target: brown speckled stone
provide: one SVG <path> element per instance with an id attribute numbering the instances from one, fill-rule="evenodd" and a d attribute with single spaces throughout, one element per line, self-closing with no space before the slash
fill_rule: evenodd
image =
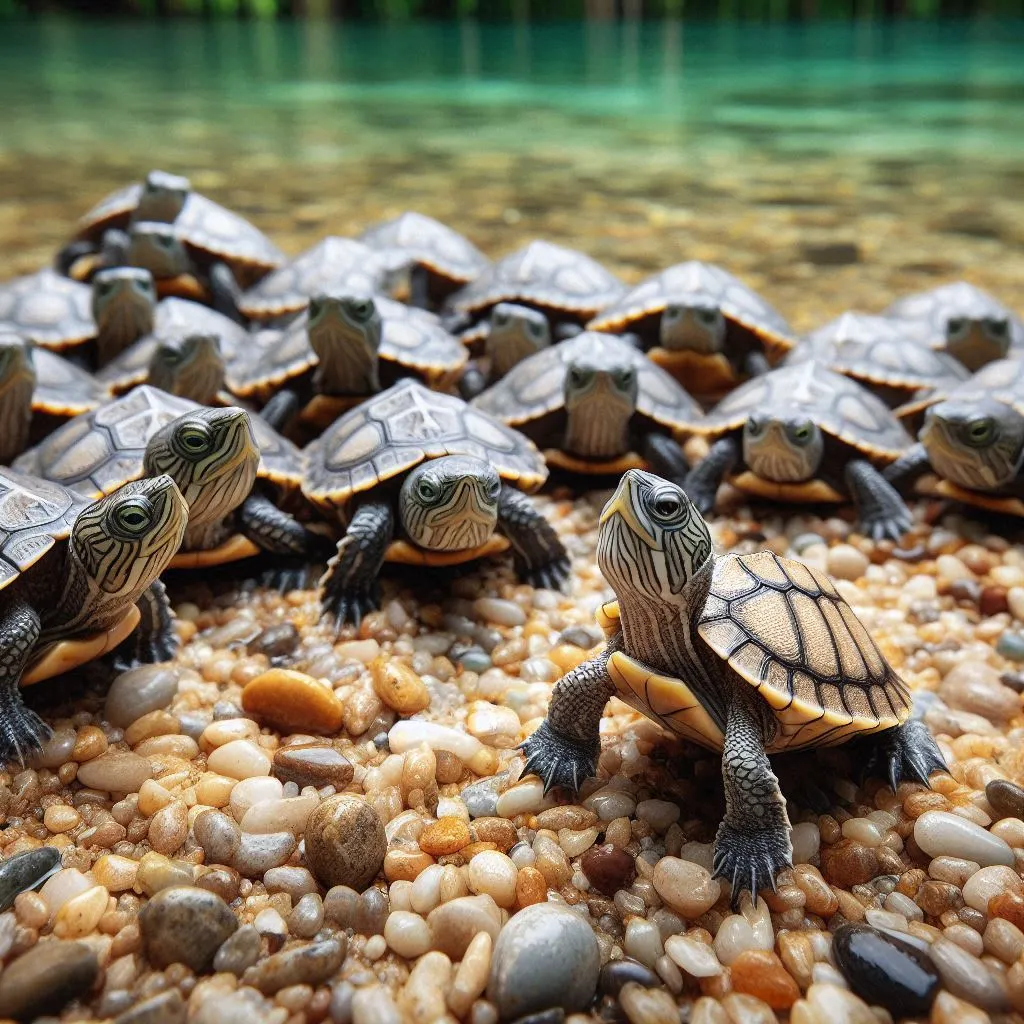
<path id="1" fill-rule="evenodd" d="M 305 831 L 305 856 L 307 865 L 325 888 L 343 884 L 360 891 L 371 883 L 380 871 L 388 847 L 384 827 L 378 814 L 362 797 L 340 794 L 324 801 L 310 814 Z"/>

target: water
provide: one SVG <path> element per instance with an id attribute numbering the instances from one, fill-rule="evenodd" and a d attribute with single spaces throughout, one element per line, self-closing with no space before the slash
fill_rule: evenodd
<path id="1" fill-rule="evenodd" d="M 494 252 L 539 233 L 587 249 L 630 278 L 688 255 L 721 260 L 791 302 L 790 314 L 808 323 L 852 303 L 875 309 L 900 290 L 966 274 L 1011 298 L 1023 279 L 1020 251 L 1024 240 L 1024 22 L 768 25 L 601 22 L 559 25 L 136 22 L 96 23 L 46 20 L 5 25 L 0 44 L 0 90 L 6 101 L 0 148 L 0 234 L 7 271 L 33 269 L 67 233 L 67 222 L 104 192 L 156 165 L 190 174 L 199 186 L 244 211 L 294 251 L 326 232 L 350 233 L 376 218 L 412 205 L 452 221 Z"/>

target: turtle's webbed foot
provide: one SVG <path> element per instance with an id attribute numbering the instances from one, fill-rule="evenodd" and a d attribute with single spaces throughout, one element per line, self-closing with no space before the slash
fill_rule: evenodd
<path id="1" fill-rule="evenodd" d="M 563 787 L 573 794 L 577 794 L 583 781 L 596 775 L 597 758 L 600 752 L 599 742 L 591 746 L 557 733 L 546 720 L 521 746 L 527 757 L 524 774 L 536 773 L 544 783 L 546 793 L 553 788 Z"/>
<path id="2" fill-rule="evenodd" d="M 329 575 L 324 579 L 321 597 L 322 614 L 321 621 L 333 619 L 338 632 L 346 623 L 358 627 L 365 615 L 380 608 L 379 589 L 375 579 L 347 582 L 336 575 Z"/>
<path id="3" fill-rule="evenodd" d="M 765 889 L 775 891 L 777 872 L 792 866 L 792 846 L 787 828 L 783 825 L 765 828 L 752 828 L 745 824 L 735 825 L 726 820 L 722 822 L 716 835 L 713 876 L 727 879 L 731 885 L 731 904 L 734 911 L 738 908 L 741 892 L 748 890 L 755 905 L 758 892 Z"/>
<path id="4" fill-rule="evenodd" d="M 909 511 L 900 511 L 891 514 L 867 515 L 862 516 L 859 523 L 859 528 L 862 533 L 876 541 L 887 539 L 896 542 L 912 528 L 913 523 Z"/>
<path id="5" fill-rule="evenodd" d="M 527 583 L 536 588 L 543 589 L 562 590 L 569 578 L 571 567 L 568 558 L 558 558 L 546 564 L 538 566 L 524 572 L 524 576 Z"/>
<path id="6" fill-rule="evenodd" d="M 275 564 L 260 574 L 260 584 L 267 588 L 276 590 L 283 594 L 290 591 L 306 589 L 310 584 L 311 568 L 305 559 L 298 558 L 294 559 L 280 556 L 275 559 Z"/>
<path id="7" fill-rule="evenodd" d="M 896 542 L 913 527 L 913 520 L 911 512 L 894 486 L 888 481 L 867 460 L 854 460 L 846 468 L 846 479 L 858 509 L 860 531 L 875 540 L 889 539 Z"/>
<path id="8" fill-rule="evenodd" d="M 36 713 L 26 706 L 19 699 L 15 702 L 4 702 L 3 712 L 0 716 L 0 763 L 13 760 L 23 765 L 30 756 L 41 748 L 52 735 L 52 730 Z"/>
<path id="9" fill-rule="evenodd" d="M 923 721 L 914 719 L 902 726 L 880 734 L 865 768 L 865 778 L 874 775 L 886 778 L 894 792 L 901 781 L 916 782 L 926 786 L 930 785 L 929 776 L 936 771 L 948 771 L 948 767 L 930 731 Z"/>

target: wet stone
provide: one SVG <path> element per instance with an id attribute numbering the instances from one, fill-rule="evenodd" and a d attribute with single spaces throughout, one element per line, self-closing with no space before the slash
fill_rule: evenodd
<path id="1" fill-rule="evenodd" d="M 934 810 L 923 813 L 916 821 L 913 836 L 919 848 L 931 857 L 946 855 L 975 861 L 983 866 L 999 864 L 1014 865 L 1014 855 L 1006 842 L 973 822 L 949 812 Z"/>
<path id="2" fill-rule="evenodd" d="M 105 703 L 104 716 L 110 724 L 124 729 L 149 712 L 168 708 L 177 691 L 179 682 L 179 671 L 164 664 L 149 664 L 134 668 L 117 676 L 111 685 Z"/>
<path id="3" fill-rule="evenodd" d="M 360 891 L 366 888 L 380 872 L 387 849 L 387 838 L 379 815 L 365 800 L 358 796 L 340 794 L 324 801 L 310 814 L 305 831 L 305 858 L 310 869 L 325 888 L 343 884 Z"/>
<path id="4" fill-rule="evenodd" d="M 605 895 L 611 897 L 619 890 L 626 888 L 632 883 L 635 873 L 633 858 L 627 853 L 609 844 L 591 848 L 582 856 L 581 865 L 583 872 L 594 888 Z"/>
<path id="5" fill-rule="evenodd" d="M 575 625 L 567 628 L 561 633 L 558 639 L 558 644 L 566 644 L 578 647 L 584 650 L 590 650 L 603 640 L 603 634 L 598 628 Z"/>
<path id="6" fill-rule="evenodd" d="M 333 786 L 339 790 L 343 789 L 352 781 L 354 770 L 350 761 L 334 746 L 319 744 L 299 744 L 279 748 L 274 754 L 272 772 L 282 783 L 293 782 L 301 788 L 310 785 L 319 788 Z"/>
<path id="7" fill-rule="evenodd" d="M 139 923 L 146 954 L 155 967 L 162 968 L 174 963 L 184 963 L 198 973 L 209 968 L 219 947 L 238 927 L 237 919 L 225 902 L 215 894 L 197 887 L 182 886 L 162 890 L 150 899 L 139 914 Z"/>
<path id="8" fill-rule="evenodd" d="M 44 846 L 17 854 L 0 864 L 0 911 L 4 911 L 11 907 L 20 893 L 34 889 L 60 868 L 61 860 L 60 852 L 53 846 Z"/>
<path id="9" fill-rule="evenodd" d="M 92 987 L 100 970 L 95 952 L 84 943 L 51 939 L 42 941 L 5 967 L 0 977 L 0 1017 L 22 1020 L 34 1020 L 45 1015 L 59 1013 L 67 1003 L 87 993 Z"/>
<path id="10" fill-rule="evenodd" d="M 626 983 L 635 983 L 649 988 L 661 986 L 661 980 L 653 971 L 637 961 L 625 958 L 608 961 L 600 971 L 598 987 L 601 994 L 616 997 Z"/>
<path id="11" fill-rule="evenodd" d="M 1024 818 L 1024 789 L 1008 780 L 996 779 L 988 783 L 985 788 L 985 794 L 990 804 L 1000 818 L 1005 817 Z"/>
<path id="12" fill-rule="evenodd" d="M 184 1024 L 187 1013 L 186 1005 L 178 989 L 171 989 L 142 1001 L 119 1015 L 114 1024 Z"/>
<path id="13" fill-rule="evenodd" d="M 261 654 L 270 659 L 283 658 L 293 653 L 300 643 L 300 636 L 295 626 L 290 622 L 285 622 L 268 627 L 255 637 L 247 646 L 247 653 L 252 654 Z"/>
<path id="14" fill-rule="evenodd" d="M 939 984 L 939 974 L 929 957 L 913 946 L 867 926 L 849 923 L 840 926 L 833 935 L 832 951 L 836 964 L 852 989 L 869 1003 L 882 1005 L 896 1017 L 926 1015 L 935 997 Z"/>
<path id="15" fill-rule="evenodd" d="M 243 980 L 244 984 L 257 988 L 266 995 L 271 995 L 289 986 L 303 984 L 317 986 L 328 980 L 337 972 L 345 958 L 348 938 L 343 936 L 296 947 L 271 955 L 246 971 Z"/>
<path id="16" fill-rule="evenodd" d="M 251 924 L 242 926 L 224 941 L 216 953 L 213 962 L 213 969 L 216 973 L 227 972 L 240 976 L 259 959 L 261 948 L 261 939 L 259 931 Z"/>
<path id="17" fill-rule="evenodd" d="M 490 655 L 480 647 L 472 646 L 461 650 L 454 659 L 463 669 L 481 674 L 492 667 L 492 661 Z"/>
<path id="18" fill-rule="evenodd" d="M 1024 634 L 1007 630 L 1000 636 L 996 646 L 996 652 L 1008 660 L 1017 662 L 1024 661 Z"/>
<path id="19" fill-rule="evenodd" d="M 249 682 L 242 692 L 242 708 L 250 714 L 254 714 L 287 732 L 334 734 L 341 728 L 343 713 L 342 705 L 331 689 L 307 674 L 281 668 L 272 668 Z"/>
<path id="20" fill-rule="evenodd" d="M 853 840 L 844 839 L 831 846 L 823 847 L 821 851 L 821 869 L 824 876 L 831 884 L 848 889 L 855 884 L 864 884 L 877 875 L 879 871 L 878 855 L 874 848 L 865 846 Z"/>

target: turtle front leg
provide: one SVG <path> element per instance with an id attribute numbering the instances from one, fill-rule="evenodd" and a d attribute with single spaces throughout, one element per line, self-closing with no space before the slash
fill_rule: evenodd
<path id="1" fill-rule="evenodd" d="M 692 502 L 703 515 L 710 513 L 714 507 L 718 488 L 725 477 L 740 459 L 740 449 L 736 441 L 731 438 L 722 438 L 713 445 L 707 455 L 688 472 L 682 484 L 684 490 Z"/>
<path id="2" fill-rule="evenodd" d="M 288 429 L 302 408 L 302 400 L 297 391 L 290 389 L 283 389 L 272 396 L 259 412 L 259 416 L 275 430 L 282 434 L 286 433 Z"/>
<path id="3" fill-rule="evenodd" d="M 931 470 L 930 461 L 926 450 L 923 444 L 917 443 L 883 471 L 882 476 L 901 493 L 905 493 L 911 488 L 918 478 Z"/>
<path id="4" fill-rule="evenodd" d="M 240 324 L 246 324 L 246 317 L 240 312 L 239 305 L 242 291 L 233 273 L 225 262 L 216 262 L 209 268 L 208 279 L 212 308 Z"/>
<path id="5" fill-rule="evenodd" d="M 902 726 L 887 730 L 863 741 L 871 746 L 865 769 L 864 776 L 880 775 L 887 779 L 894 793 L 901 781 L 916 782 L 930 787 L 930 774 L 936 771 L 948 771 L 948 767 L 930 731 L 923 721 L 913 718 Z"/>
<path id="6" fill-rule="evenodd" d="M 52 731 L 35 712 L 25 706 L 19 687 L 22 674 L 41 633 L 40 617 L 36 610 L 20 599 L 14 597 L 0 619 L 0 763 L 15 759 L 21 764 L 52 735 Z"/>
<path id="7" fill-rule="evenodd" d="M 680 486 L 684 486 L 684 482 L 690 473 L 690 468 L 682 452 L 680 445 L 670 437 L 661 434 L 650 433 L 643 440 L 643 456 L 649 464 L 652 471 Z"/>
<path id="8" fill-rule="evenodd" d="M 338 628 L 349 622 L 358 625 L 364 615 L 380 607 L 378 577 L 394 532 L 394 513 L 389 503 L 367 501 L 358 507 L 344 535 L 337 545 L 337 553 L 328 563 L 327 571 L 320 581 L 323 617 L 333 617 Z"/>
<path id="9" fill-rule="evenodd" d="M 171 660 L 180 646 L 174 627 L 174 617 L 165 585 L 157 578 L 136 602 L 141 614 L 140 623 L 135 632 L 135 662 L 146 664 Z"/>
<path id="10" fill-rule="evenodd" d="M 875 540 L 888 539 L 899 541 L 900 537 L 912 528 L 913 522 L 911 512 L 893 485 L 883 477 L 873 465 L 865 460 L 854 460 L 846 466 L 845 479 L 857 508 L 860 530 Z"/>
<path id="11" fill-rule="evenodd" d="M 744 681 L 737 680 L 736 686 L 741 688 L 729 708 L 725 734 L 722 767 L 727 812 L 715 838 L 714 876 L 725 878 L 731 882 L 733 910 L 738 907 L 741 892 L 747 888 L 755 905 L 759 889 L 775 889 L 777 872 L 792 865 L 792 847 L 785 801 L 764 749 L 774 730 L 768 708 Z"/>
<path id="12" fill-rule="evenodd" d="M 568 578 L 570 567 L 568 555 L 557 534 L 545 517 L 536 509 L 526 495 L 507 485 L 502 487 L 498 505 L 498 527 L 512 544 L 518 574 L 532 586 L 556 590 L 560 590 Z"/>
<path id="13" fill-rule="evenodd" d="M 535 773 L 542 779 L 546 792 L 556 787 L 563 787 L 575 796 L 584 780 L 595 775 L 600 751 L 600 723 L 606 704 L 616 689 L 606 669 L 610 654 L 621 648 L 621 633 L 617 633 L 599 656 L 578 666 L 563 677 L 555 686 L 546 720 L 521 746 L 527 758 L 523 773 Z"/>

